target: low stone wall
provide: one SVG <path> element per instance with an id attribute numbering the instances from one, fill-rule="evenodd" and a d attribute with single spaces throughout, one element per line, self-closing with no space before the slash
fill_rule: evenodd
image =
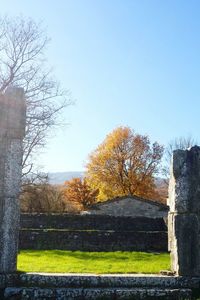
<path id="1" fill-rule="evenodd" d="M 127 231 L 129 232 L 105 231 L 69 231 L 61 230 L 63 231 L 53 230 L 21 230 L 20 235 L 19 249 L 26 249 L 48 250 L 52 249 L 69 250 L 94 251 L 159 251 L 157 252 L 167 251 L 167 232 L 135 232 Z"/>
<path id="2" fill-rule="evenodd" d="M 34 214 L 23 213 L 21 216 L 21 228 L 30 229 L 58 229 L 81 230 L 104 230 L 127 231 L 167 231 L 167 227 L 163 218 L 154 219 L 143 217 L 118 217 L 102 215 L 92 215 L 52 214 L 43 214 L 45 213 L 38 214 Z"/>
<path id="3" fill-rule="evenodd" d="M 39 300 L 50 299 L 59 300 L 64 299 L 89 300 L 140 300 L 138 299 L 145 300 L 153 299 L 164 300 L 192 300 L 199 299 L 199 294 L 200 278 L 188 277 L 165 276 L 155 275 L 127 274 L 119 275 L 115 274 L 105 275 L 65 274 L 32 274 L 23 274 L 11 275 L 10 279 L 3 287 L 0 299 L 5 300 L 12 300 L 16 299 L 21 300 Z M 0 283 L 1 281 L 1 275 L 0 276 Z"/>
<path id="4" fill-rule="evenodd" d="M 21 214 L 21 228 L 19 242 L 19 249 L 26 249 L 48 250 L 52 249 L 90 251 L 159 251 L 157 252 L 167 251 L 167 228 L 163 219 L 135 218 L 86 215 L 69 215 L 65 214 L 59 215 L 55 214 L 51 215 L 43 214 Z"/>

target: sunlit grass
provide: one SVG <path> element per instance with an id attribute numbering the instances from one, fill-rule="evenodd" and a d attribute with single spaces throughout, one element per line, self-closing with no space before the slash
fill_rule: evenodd
<path id="1" fill-rule="evenodd" d="M 166 270 L 170 268 L 170 259 L 168 253 L 156 253 L 134 252 L 123 252 L 119 251 L 113 252 L 89 252 L 73 251 L 51 250 L 44 251 L 30 250 L 23 250 L 18 256 L 18 270 L 26 272 L 38 272 L 61 273 L 94 273 L 98 274 L 109 273 L 159 273 L 160 270 Z"/>

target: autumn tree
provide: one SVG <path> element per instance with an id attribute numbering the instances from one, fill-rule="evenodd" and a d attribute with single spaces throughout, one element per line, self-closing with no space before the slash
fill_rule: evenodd
<path id="1" fill-rule="evenodd" d="M 98 199 L 101 200 L 117 196 L 130 195 L 136 195 L 148 198 L 154 198 L 155 194 L 156 194 L 155 187 L 154 177 L 160 169 L 158 169 L 163 153 L 163 147 L 156 142 L 151 145 L 149 137 L 137 134 L 128 127 L 118 127 L 106 137 L 106 138 L 89 157 L 89 161 L 87 165 L 87 169 L 86 176 L 88 184 L 94 189 L 99 189 L 99 195 Z"/>
<path id="2" fill-rule="evenodd" d="M 45 55 L 45 51 L 50 39 L 46 35 L 45 30 L 43 30 L 42 25 L 29 18 L 19 17 L 0 17 L 0 92 L 4 92 L 8 86 L 12 85 L 24 88 L 27 104 L 27 114 L 26 133 L 24 141 L 23 172 L 24 176 L 31 173 L 33 175 L 35 171 L 34 164 L 34 156 L 39 150 L 45 146 L 48 135 L 51 129 L 60 124 L 60 112 L 70 103 L 67 92 L 60 87 L 60 83 L 54 77 L 51 69 L 48 65 Z"/>
<path id="3" fill-rule="evenodd" d="M 85 179 L 78 178 L 74 178 L 70 180 L 65 182 L 65 186 L 63 192 L 67 200 L 70 201 L 76 202 L 82 205 L 84 209 L 89 207 L 92 204 L 96 202 L 98 191 L 97 189 L 91 189 L 89 185 L 87 183 Z"/>

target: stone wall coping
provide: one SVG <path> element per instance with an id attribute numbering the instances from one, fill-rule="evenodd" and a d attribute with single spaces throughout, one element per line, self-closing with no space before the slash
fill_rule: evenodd
<path id="1" fill-rule="evenodd" d="M 25 272 L 23 273 L 16 273 L 0 274 L 0 279 L 9 279 L 18 278 L 22 276 L 25 276 L 34 275 L 54 277 L 54 276 L 58 277 L 62 276 L 63 277 L 72 277 L 70 278 L 77 277 L 106 277 L 104 278 L 111 277 L 116 277 L 120 278 L 123 277 L 131 278 L 138 277 L 147 278 L 151 277 L 156 278 L 164 278 L 168 279 L 173 278 L 185 278 L 189 280 L 193 278 L 198 279 L 200 280 L 200 277 L 190 277 L 174 275 L 151 274 L 137 273 L 132 273 L 126 274 L 122 273 L 115 273 L 109 274 L 111 273 L 106 274 L 86 273 L 55 273 L 35 272 Z"/>
<path id="2" fill-rule="evenodd" d="M 162 288 L 178 289 L 182 288 L 199 289 L 200 285 L 200 277 L 169 276 L 165 275 L 153 274 L 105 274 L 99 275 L 95 274 L 63 273 L 20 273 L 16 274 L 0 275 L 0 288 L 3 289 L 11 287 L 15 288 L 27 287 L 31 287 L 39 290 L 41 288 L 49 289 L 54 288 L 84 288 L 146 288 L 155 288 L 157 289 Z"/>
<path id="3" fill-rule="evenodd" d="M 100 275 L 92 274 L 65 274 L 61 273 L 57 274 L 49 273 L 28 273 L 24 274 L 20 274 L 18 280 L 18 286 L 22 286 L 59 287 L 74 287 L 78 288 L 85 287 L 109 287 L 145 287 L 178 288 L 200 288 L 200 277 L 194 277 L 172 276 L 163 275 L 155 274 L 104 274 Z"/>
<path id="4" fill-rule="evenodd" d="M 31 275 L 38 276 L 60 277 L 71 277 L 69 278 L 78 277 L 86 277 L 86 278 L 90 277 L 94 277 L 99 278 L 99 277 L 104 278 L 139 278 L 137 277 L 142 278 L 165 278 L 170 280 L 171 279 L 187 279 L 185 280 L 199 279 L 200 281 L 200 277 L 193 277 L 174 275 L 152 274 L 137 273 L 133 273 L 125 274 L 117 273 L 109 274 L 111 273 L 106 274 L 86 273 L 55 273 L 31 272 L 27 272 L 19 275 L 20 276 L 27 276 Z"/>

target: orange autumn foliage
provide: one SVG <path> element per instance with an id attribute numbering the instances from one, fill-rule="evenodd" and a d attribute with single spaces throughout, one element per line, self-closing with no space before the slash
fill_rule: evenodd
<path id="1" fill-rule="evenodd" d="M 163 147 L 156 142 L 151 145 L 149 138 L 150 137 L 137 134 L 128 127 L 118 127 L 106 137 L 106 138 L 89 157 L 89 161 L 87 165 L 87 169 L 86 178 L 89 185 L 94 189 L 99 189 L 99 195 L 98 200 L 103 200 L 117 196 L 130 195 L 135 195 L 147 198 L 158 198 L 154 181 L 154 176 L 157 174 L 159 165 L 163 154 Z"/>
<path id="2" fill-rule="evenodd" d="M 67 200 L 70 201 L 81 204 L 84 207 L 82 208 L 86 208 L 88 207 L 92 204 L 96 202 L 98 191 L 97 189 L 91 189 L 84 178 L 82 181 L 81 178 L 74 178 L 70 180 L 65 182 L 63 191 L 64 197 L 66 197 Z"/>

